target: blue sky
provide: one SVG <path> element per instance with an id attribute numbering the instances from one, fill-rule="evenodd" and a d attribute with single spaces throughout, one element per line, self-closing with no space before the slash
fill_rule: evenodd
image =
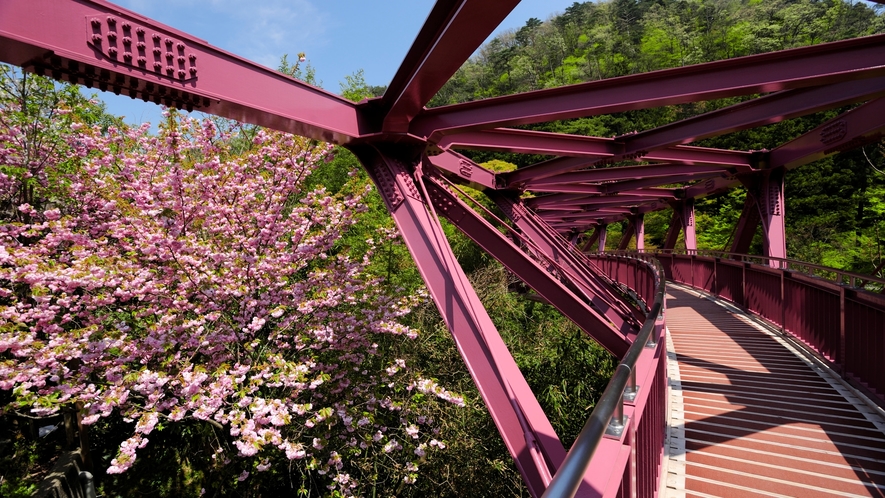
<path id="1" fill-rule="evenodd" d="M 335 0 L 115 0 L 119 5 L 205 40 L 212 45 L 275 69 L 284 53 L 294 62 L 297 53 L 305 52 L 324 88 L 337 94 L 346 76 L 362 68 L 369 85 L 386 85 L 391 79 L 434 4 L 434 0 L 385 0 L 381 2 L 361 2 Z M 495 32 L 522 27 L 531 16 L 545 20 L 555 13 L 563 12 L 575 0 L 523 0 Z M 104 92 L 98 95 L 106 102 L 111 113 L 125 116 L 128 123 L 158 122 L 160 115 L 160 106 Z"/>

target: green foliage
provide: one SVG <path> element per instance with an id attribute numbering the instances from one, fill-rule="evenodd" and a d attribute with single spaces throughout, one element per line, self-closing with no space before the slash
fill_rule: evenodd
<path id="1" fill-rule="evenodd" d="M 289 62 L 288 58 L 288 54 L 284 54 L 281 59 L 280 65 L 278 66 L 277 70 L 282 73 L 317 87 L 322 87 L 322 81 L 316 79 L 316 69 L 307 61 L 304 52 L 297 53 L 297 59 L 294 64 Z M 302 69 L 301 64 L 307 62 Z"/>
<path id="2" fill-rule="evenodd" d="M 345 82 L 340 82 L 341 92 L 342 96 L 354 102 L 359 102 L 364 99 L 381 96 L 386 88 L 382 86 L 371 86 L 366 83 L 363 68 L 350 75 L 345 76 Z"/>
<path id="3" fill-rule="evenodd" d="M 700 199 L 696 205 L 697 244 L 699 249 L 706 249 L 724 251 L 730 251 L 734 233 L 734 229 L 741 214 L 746 193 L 745 189 L 733 189 L 722 195 Z"/>
<path id="4" fill-rule="evenodd" d="M 37 441 L 29 440 L 20 433 L 12 435 L 13 439 L 0 442 L 0 496 L 11 498 L 24 498 L 32 496 L 38 487 L 33 475 L 39 468 L 39 459 L 40 454 Z"/>
<path id="5" fill-rule="evenodd" d="M 102 130 L 122 126 L 122 120 L 106 113 L 104 105 L 81 94 L 77 86 L 57 83 L 50 79 L 30 74 L 0 63 L 0 108 L 5 109 L 3 127 L 7 131 L 3 137 L 3 145 L 0 149 L 0 196 L 0 221 L 25 221 L 27 215 L 19 212 L 17 206 L 27 203 L 39 210 L 58 201 L 57 186 L 63 183 L 66 175 L 78 167 L 63 137 L 71 135 L 76 127 L 99 126 Z"/>

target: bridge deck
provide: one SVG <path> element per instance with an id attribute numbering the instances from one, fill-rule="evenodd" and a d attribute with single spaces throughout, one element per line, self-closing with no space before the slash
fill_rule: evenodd
<path id="1" fill-rule="evenodd" d="M 885 420 L 831 374 L 799 354 L 784 340 L 751 321 L 735 308 L 713 302 L 684 287 L 669 285 L 667 323 L 670 334 L 669 346 L 671 387 L 671 436 L 667 496 L 731 496 L 799 496 L 803 497 L 866 496 L 885 497 Z"/>

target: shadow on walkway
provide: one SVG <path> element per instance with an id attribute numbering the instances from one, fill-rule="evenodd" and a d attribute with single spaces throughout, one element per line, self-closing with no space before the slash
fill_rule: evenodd
<path id="1" fill-rule="evenodd" d="M 823 378 L 771 336 L 738 318 L 718 304 L 671 286 L 668 290 L 667 321 L 678 359 L 684 402 L 687 472 L 688 482 L 695 472 L 699 482 L 715 487 L 707 481 L 725 482 L 751 489 L 790 496 L 872 496 L 885 498 L 885 435 Z"/>

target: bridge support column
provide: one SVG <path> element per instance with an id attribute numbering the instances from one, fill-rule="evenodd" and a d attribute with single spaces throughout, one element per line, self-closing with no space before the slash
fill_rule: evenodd
<path id="1" fill-rule="evenodd" d="M 637 214 L 629 217 L 627 227 L 619 242 L 618 250 L 624 250 L 628 249 L 629 243 L 634 236 L 636 237 L 636 250 L 640 252 L 644 251 L 644 214 Z"/>
<path id="2" fill-rule="evenodd" d="M 763 255 L 772 258 L 786 258 L 786 250 L 784 196 L 784 167 L 771 170 L 766 170 L 750 177 L 741 178 L 742 183 L 747 187 L 747 195 L 742 213 L 736 229 L 730 252 L 745 253 L 749 251 L 752 241 L 760 222 L 762 226 L 763 244 Z M 769 267 L 780 267 L 781 263 L 777 261 L 769 261 Z"/>
<path id="3" fill-rule="evenodd" d="M 451 333 L 462 357 L 504 441 L 533 496 L 540 496 L 565 457 L 565 450 L 493 323 L 454 255 L 436 215 L 431 209 L 422 184 L 416 184 L 412 175 L 420 176 L 422 160 L 420 155 L 409 150 L 390 150 L 371 145 L 358 145 L 351 147 L 371 176 L 394 219 L 431 295 Z"/>
<path id="4" fill-rule="evenodd" d="M 633 218 L 632 222 L 635 228 L 634 228 L 636 240 L 636 250 L 639 252 L 644 252 L 644 239 L 645 235 L 644 224 L 644 214 L 638 214 Z"/>
<path id="5" fill-rule="evenodd" d="M 681 229 L 684 233 L 684 241 L 687 254 L 694 254 L 697 250 L 694 209 L 694 199 L 686 199 L 672 203 L 673 210 L 673 214 L 664 247 L 665 251 L 674 249 Z"/>
<path id="6" fill-rule="evenodd" d="M 605 251 L 607 234 L 607 224 L 599 224 L 596 229 L 598 234 L 598 252 L 602 253 Z"/>

